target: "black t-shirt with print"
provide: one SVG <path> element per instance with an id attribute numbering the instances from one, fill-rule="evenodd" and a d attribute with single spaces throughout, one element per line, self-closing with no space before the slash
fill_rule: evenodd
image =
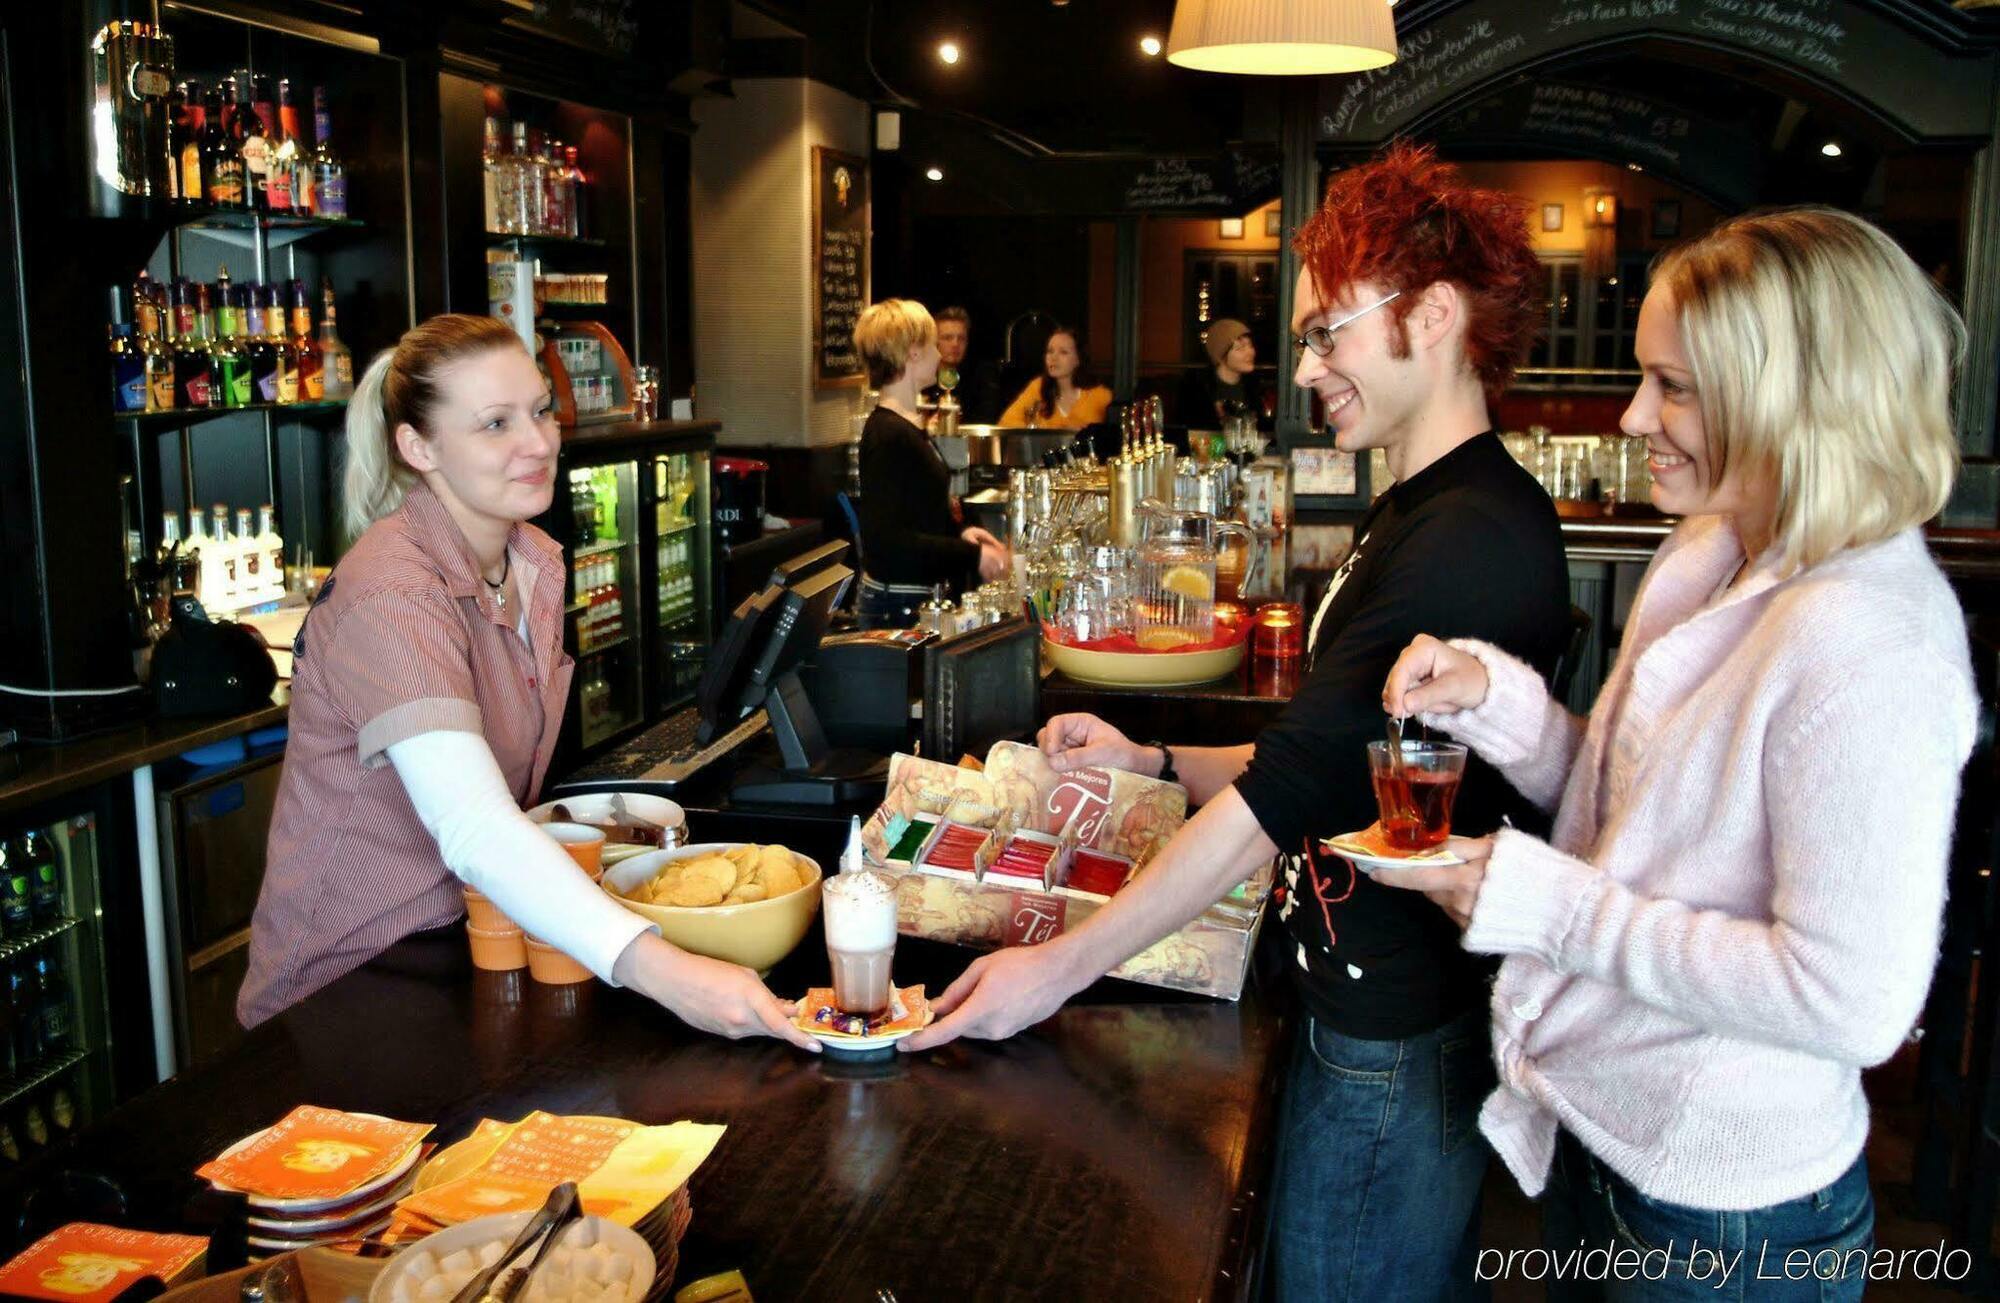
<path id="1" fill-rule="evenodd" d="M 1356 526 L 1354 547 L 1317 614 L 1306 678 L 1283 714 L 1257 737 L 1254 758 L 1235 786 L 1282 854 L 1278 906 L 1287 934 L 1288 963 L 1311 1013 L 1342 1034 L 1365 1039 L 1399 1039 L 1434 1029 L 1483 1001 L 1494 962 L 1462 950 L 1458 926 L 1421 893 L 1383 886 L 1318 847 L 1318 840 L 1367 827 L 1376 817 L 1365 744 L 1385 735 L 1381 688 L 1398 654 L 1419 634 L 1486 639 L 1550 674 L 1569 636 L 1567 572 L 1558 521 L 1547 493 L 1512 460 L 1495 434 L 1474 437 L 1380 497 Z M 1500 827 L 1503 814 L 1525 830 L 1545 829 L 1546 819 L 1474 754 L 1454 808 L 1453 831 L 1478 836 Z"/>

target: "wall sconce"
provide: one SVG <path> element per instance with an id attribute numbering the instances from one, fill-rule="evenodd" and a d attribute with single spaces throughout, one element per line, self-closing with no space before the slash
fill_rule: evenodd
<path id="1" fill-rule="evenodd" d="M 1219 218 L 1219 237 L 1223 239 L 1242 239 L 1245 235 L 1245 221 L 1242 217 Z"/>
<path id="2" fill-rule="evenodd" d="M 1594 228 L 1616 228 L 1618 201 L 1615 193 L 1607 189 L 1585 189 L 1584 226 Z"/>

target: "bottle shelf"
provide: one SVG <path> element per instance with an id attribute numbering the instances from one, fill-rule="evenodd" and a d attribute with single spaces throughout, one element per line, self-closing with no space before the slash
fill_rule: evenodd
<path id="1" fill-rule="evenodd" d="M 620 551 L 630 545 L 631 539 L 610 539 L 576 547 L 570 551 L 573 558 L 583 558 Z"/>
<path id="2" fill-rule="evenodd" d="M 140 223 L 145 226 L 201 231 L 213 237 L 252 248 L 260 237 L 268 247 L 280 247 L 304 238 L 328 232 L 367 232 L 371 224 L 356 218 L 334 218 L 219 207 L 204 203 L 186 203 L 170 200 L 122 196 L 116 211 L 105 215 L 107 220 Z"/>
<path id="3" fill-rule="evenodd" d="M 52 924 L 23 936 L 0 941 L 0 964 L 6 963 L 75 928 L 79 920 L 65 917 Z"/>
<path id="4" fill-rule="evenodd" d="M 72 1050 L 49 1062 L 40 1065 L 29 1075 L 0 1078 L 0 1109 L 4 1109 L 17 1101 L 56 1079 L 85 1060 L 89 1056 L 86 1050 Z"/>
<path id="5" fill-rule="evenodd" d="M 604 249 L 610 247 L 605 240 L 591 237 L 515 234 L 495 232 L 485 232 L 485 238 L 488 246 L 504 246 L 509 245 Z"/>
<path id="6" fill-rule="evenodd" d="M 593 641 L 588 647 L 580 648 L 577 654 L 579 658 L 596 656 L 622 647 L 631 641 L 630 635 L 622 634 L 617 637 Z"/>
<path id="7" fill-rule="evenodd" d="M 348 400 L 341 399 L 284 404 L 255 403 L 240 407 L 189 409 L 142 413 L 114 413 L 114 420 L 135 424 L 142 429 L 176 429 L 244 413 L 276 413 L 281 415 L 312 416 L 344 411 Z"/>

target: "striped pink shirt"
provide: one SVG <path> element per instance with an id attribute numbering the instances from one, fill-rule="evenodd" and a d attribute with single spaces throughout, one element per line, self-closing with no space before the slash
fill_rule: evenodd
<path id="1" fill-rule="evenodd" d="M 564 572 L 560 546 L 533 525 L 517 525 L 509 542 L 510 564 L 525 608 L 528 644 L 517 633 L 517 612 L 497 606 L 460 531 L 436 495 L 419 483 L 399 510 L 370 527 L 328 577 L 295 645 L 289 739 L 268 848 L 266 873 L 252 927 L 248 973 L 238 998 L 239 1020 L 253 1026 L 359 965 L 408 934 L 447 924 L 464 913 L 460 886 L 412 805 L 385 752 L 396 742 L 439 729 L 482 734 L 518 801 L 534 803 L 554 748 L 574 665 L 561 648 Z"/>

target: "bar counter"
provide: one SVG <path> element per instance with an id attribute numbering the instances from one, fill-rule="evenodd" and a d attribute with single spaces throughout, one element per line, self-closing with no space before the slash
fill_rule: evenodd
<path id="1" fill-rule="evenodd" d="M 482 1115 L 512 1120 L 534 1109 L 662 1123 L 680 1119 L 727 1123 L 728 1133 L 692 1182 L 693 1225 L 682 1245 L 677 1284 L 739 1268 L 760 1298 L 919 1299 L 1246 1297 L 1259 1241 L 1284 1021 L 1281 980 L 1256 981 L 1239 1004 L 1192 999 L 1118 982 L 1100 982 L 1044 1024 L 1004 1044 L 962 1043 L 880 1064 L 845 1064 L 768 1039 L 732 1042 L 694 1032 L 640 996 L 593 983 L 558 988 L 470 969 L 457 929 L 407 940 L 251 1033 L 236 1049 L 133 1100 L 23 1174 L 22 1188 L 117 1189 L 125 1208 L 39 1196 L 41 1219 L 83 1218 L 220 1236 L 209 1270 L 228 1269 L 242 1212 L 192 1175 L 198 1164 L 302 1102 L 436 1123 L 436 1142 L 461 1140 Z M 969 951 L 903 939 L 896 980 L 940 990 L 972 957 Z M 818 925 L 770 980 L 786 996 L 828 980 Z"/>

